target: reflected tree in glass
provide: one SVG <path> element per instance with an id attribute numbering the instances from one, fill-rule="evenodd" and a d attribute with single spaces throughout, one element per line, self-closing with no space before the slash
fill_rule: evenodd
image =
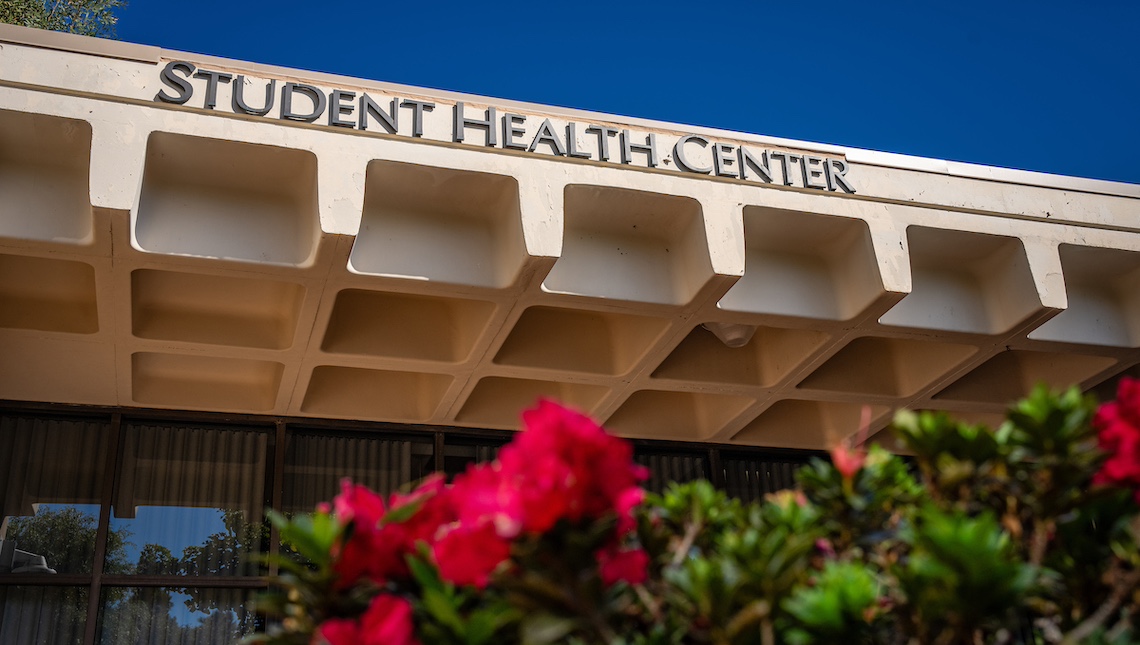
<path id="1" fill-rule="evenodd" d="M 263 518 L 267 440 L 265 433 L 225 427 L 205 427 L 132 424 L 127 427 L 121 470 L 112 507 L 111 528 L 129 528 L 135 541 L 127 547 L 131 559 L 136 561 L 133 573 L 152 575 L 218 576 L 246 576 L 259 574 L 257 562 L 268 532 Z"/>
<path id="2" fill-rule="evenodd" d="M 186 547 L 181 558 L 181 573 L 185 575 L 236 576 L 249 574 L 251 557 L 259 553 L 268 533 L 265 523 L 259 519 L 248 522 L 244 512 L 239 510 L 226 509 L 221 511 L 223 530 L 212 534 L 200 545 Z"/>
<path id="3" fill-rule="evenodd" d="M 178 643 L 182 645 L 209 645 L 235 642 L 242 637 L 253 632 L 256 627 L 256 615 L 246 609 L 248 592 L 241 590 L 156 588 L 128 588 L 113 601 L 106 595 L 103 605 L 100 637 L 99 642 L 108 645 L 141 645 L 145 643 Z"/>
<path id="4" fill-rule="evenodd" d="M 0 415 L 0 569 L 0 573 L 16 570 L 46 573 L 51 570 L 61 574 L 86 574 L 92 571 L 96 530 L 99 513 L 100 493 L 107 461 L 109 425 L 103 422 Z M 125 561 L 121 546 L 125 541 L 125 533 L 114 533 L 109 544 L 110 567 L 120 567 Z"/>
<path id="5" fill-rule="evenodd" d="M 95 550 L 97 527 L 97 517 L 77 507 L 42 508 L 34 515 L 27 517 L 11 517 L 8 522 L 7 539 L 13 540 L 19 549 L 43 556 L 48 567 L 60 573 L 89 573 L 91 569 L 91 557 Z M 109 531 L 104 572 L 114 574 L 125 573 L 130 570 L 126 549 L 129 539 L 129 530 L 120 529 Z"/>

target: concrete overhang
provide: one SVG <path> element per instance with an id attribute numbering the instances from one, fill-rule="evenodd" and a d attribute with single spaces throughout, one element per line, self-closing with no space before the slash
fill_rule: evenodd
<path id="1" fill-rule="evenodd" d="M 938 408 L 989 421 L 1038 381 L 1092 388 L 1140 364 L 1140 186 L 960 164 L 404 87 L 0 25 L 0 399 L 513 429 L 520 409 L 541 395 L 567 400 L 628 437 L 819 449 L 855 432 L 867 405 L 876 431 L 900 408 Z M 296 101 L 293 114 L 314 119 L 282 118 L 282 91 Z M 400 114 L 386 129 L 379 114 Z"/>

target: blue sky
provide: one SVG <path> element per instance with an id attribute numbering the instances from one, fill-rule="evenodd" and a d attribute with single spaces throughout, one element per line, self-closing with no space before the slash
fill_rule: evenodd
<path id="1" fill-rule="evenodd" d="M 1140 0 L 938 2 L 933 0 L 730 2 L 429 2 L 402 0 L 374 3 L 132 0 L 120 15 L 119 35 L 123 40 L 194 52 L 405 84 L 812 141 L 1140 184 Z"/>

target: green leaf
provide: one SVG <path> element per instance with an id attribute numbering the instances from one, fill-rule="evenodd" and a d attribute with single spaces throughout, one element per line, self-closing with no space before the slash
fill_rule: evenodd
<path id="1" fill-rule="evenodd" d="M 426 500 L 422 498 L 411 502 L 406 503 L 400 506 L 389 509 L 382 518 L 381 523 L 385 525 L 390 524 L 398 524 L 406 522 L 418 512 Z"/>
<path id="2" fill-rule="evenodd" d="M 783 606 L 786 610 L 802 623 L 806 631 L 819 635 L 836 636 L 847 634 L 853 636 L 866 625 L 866 613 L 878 605 L 879 595 L 879 586 L 875 577 L 867 567 L 859 563 L 828 562 L 816 580 L 814 586 L 799 586 Z"/>
<path id="3" fill-rule="evenodd" d="M 545 613 L 533 613 L 522 620 L 521 627 L 522 645 L 546 645 L 557 641 L 574 631 L 576 624 L 574 620 Z"/>
<path id="4" fill-rule="evenodd" d="M 466 645 L 481 645 L 490 641 L 500 629 L 518 619 L 518 612 L 505 605 L 496 606 L 471 612 L 467 619 L 466 632 Z"/>
<path id="5" fill-rule="evenodd" d="M 448 585 L 441 578 L 435 566 L 426 561 L 426 559 L 409 555 L 406 559 L 406 561 L 412 574 L 415 579 L 425 591 L 429 590 L 442 592 L 448 589 Z"/>
<path id="6" fill-rule="evenodd" d="M 455 604 L 455 599 L 445 592 L 437 589 L 425 589 L 423 593 L 423 603 L 425 608 L 437 621 L 451 629 L 456 635 L 463 636 L 465 631 L 464 623 Z"/>
<path id="7" fill-rule="evenodd" d="M 320 513 L 299 515 L 289 519 L 273 511 L 269 511 L 271 521 L 277 526 L 281 539 L 300 554 L 319 566 L 327 566 L 330 562 L 332 548 L 345 529 L 330 514 Z"/>

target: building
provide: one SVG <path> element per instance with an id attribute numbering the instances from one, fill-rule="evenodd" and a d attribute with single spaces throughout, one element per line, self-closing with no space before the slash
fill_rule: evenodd
<path id="1" fill-rule="evenodd" d="M 556 397 L 591 413 L 613 431 L 638 440 L 640 454 L 665 480 L 704 476 L 746 498 L 786 484 L 794 463 L 859 431 L 879 432 L 898 408 L 940 408 L 988 422 L 1037 381 L 1094 388 L 1140 365 L 1140 187 L 894 155 L 396 86 L 0 25 L 0 501 L 0 643 L 217 643 L 253 625 L 242 603 L 266 581 L 245 557 L 278 549 L 260 521 L 265 507 L 301 512 L 333 494 L 343 474 L 387 491 L 433 469 L 459 470 L 505 441 L 521 410 L 539 396 Z"/>

